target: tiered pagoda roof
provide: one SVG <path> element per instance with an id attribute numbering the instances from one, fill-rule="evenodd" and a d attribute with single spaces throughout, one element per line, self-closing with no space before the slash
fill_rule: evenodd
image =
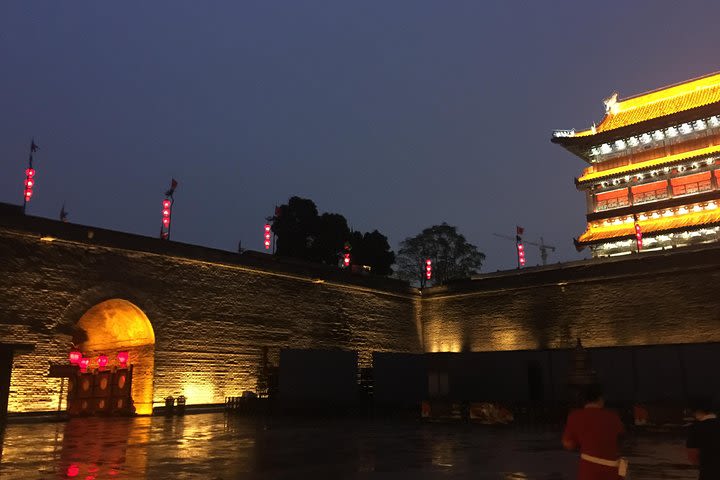
<path id="1" fill-rule="evenodd" d="M 557 143 L 590 163 L 587 151 L 593 146 L 616 139 L 670 126 L 676 123 L 698 118 L 720 106 L 720 72 L 701 77 L 620 100 L 617 99 L 617 92 L 605 101 L 606 113 L 599 125 L 577 132 L 573 130 L 557 131 L 553 134 L 552 142 Z"/>
<path id="2" fill-rule="evenodd" d="M 627 126 L 640 123 L 715 103 L 720 101 L 720 71 L 697 79 L 691 80 L 638 95 L 619 101 L 609 102 L 607 113 L 601 123 L 594 129 L 589 129 L 575 133 L 575 136 L 585 136 L 594 135 Z"/>
<path id="3" fill-rule="evenodd" d="M 648 243 L 657 248 L 663 245 L 684 245 L 692 241 L 718 241 L 720 237 L 720 132 L 720 72 L 619 100 L 617 92 L 605 101 L 606 113 L 601 123 L 583 131 L 563 130 L 554 132 L 552 142 L 561 145 L 590 164 L 576 181 L 577 187 L 586 193 L 588 200 L 587 229 L 576 241 L 577 247 L 590 245 L 602 252 L 628 253 L 628 249 L 635 249 L 632 242 L 638 232 L 650 237 Z M 670 234 L 680 233 L 679 238 Z"/>
<path id="4" fill-rule="evenodd" d="M 687 228 L 708 227 L 720 224 L 720 208 L 711 211 L 695 212 L 690 212 L 680 215 L 675 215 L 671 217 L 645 220 L 641 222 L 643 234 L 652 234 L 670 233 L 687 230 Z M 626 222 L 619 225 L 603 225 L 597 226 L 589 225 L 587 230 L 578 238 L 578 244 L 592 244 L 607 240 L 628 239 L 634 238 L 635 234 L 634 222 Z"/>
<path id="5" fill-rule="evenodd" d="M 578 178 L 578 183 L 583 183 L 616 176 L 621 175 L 628 175 L 651 168 L 669 166 L 676 163 L 720 154 L 720 146 L 711 146 L 677 154 L 669 155 L 646 161 L 600 171 L 596 171 L 592 166 L 585 169 L 582 176 Z"/>

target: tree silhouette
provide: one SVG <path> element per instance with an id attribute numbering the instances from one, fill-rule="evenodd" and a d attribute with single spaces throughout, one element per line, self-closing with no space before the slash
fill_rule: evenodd
<path id="1" fill-rule="evenodd" d="M 413 237 L 406 238 L 400 245 L 396 261 L 397 269 L 397 276 L 423 287 L 428 283 L 425 276 L 425 263 L 427 259 L 432 260 L 432 283 L 438 285 L 454 279 L 465 278 L 478 273 L 485 258 L 484 254 L 478 251 L 477 247 L 469 243 L 462 234 L 457 232 L 457 228 L 446 223 L 442 223 L 425 229 L 419 234 Z"/>
<path id="2" fill-rule="evenodd" d="M 312 260 L 311 252 L 316 235 L 318 218 L 318 212 L 315 203 L 311 200 L 294 196 L 289 199 L 288 203 L 280 206 L 277 210 L 271 230 L 277 235 L 276 250 L 276 255 Z"/>
<path id="3" fill-rule="evenodd" d="M 362 234 L 361 232 L 352 232 L 350 242 L 352 249 L 352 253 L 353 263 L 371 267 L 371 273 L 378 275 L 390 275 L 392 272 L 392 266 L 395 260 L 395 255 L 390 248 L 387 237 L 381 234 L 377 229 L 372 232 Z"/>
<path id="4" fill-rule="evenodd" d="M 311 256 L 310 260 L 321 263 L 332 265 L 338 264 L 338 254 L 342 251 L 345 244 L 350 237 L 350 231 L 345 217 L 339 214 L 331 213 L 323 213 L 317 220 L 317 227 L 314 233 L 314 239 Z"/>
<path id="5" fill-rule="evenodd" d="M 324 213 L 318 216 L 318 209 L 312 200 L 293 196 L 284 204 L 277 208 L 271 229 L 277 237 L 275 254 L 330 265 L 338 265 L 346 242 L 350 243 L 352 264 L 370 266 L 372 274 L 389 275 L 392 271 L 391 266 L 396 255 L 391 251 L 386 237 L 376 230 L 370 233 L 352 232 L 344 216 L 336 213 Z"/>

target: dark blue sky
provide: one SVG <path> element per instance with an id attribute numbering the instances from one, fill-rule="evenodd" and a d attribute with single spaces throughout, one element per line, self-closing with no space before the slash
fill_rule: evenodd
<path id="1" fill-rule="evenodd" d="M 456 226 L 488 256 L 485 271 L 514 267 L 514 245 L 490 235 L 494 232 L 512 234 L 516 223 L 525 227 L 528 241 L 540 237 L 559 247 L 551 261 L 578 259 L 571 242 L 584 228 L 585 201 L 572 182 L 585 164 L 548 141 L 555 128 L 584 128 L 603 117 L 602 99 L 617 89 L 622 97 L 720 70 L 717 37 L 720 2 L 663 0 L 583 2 L 449 1 L 232 1 L 72 2 L 0 1 L 0 201 L 19 203 L 29 140 L 34 135 L 38 143 L 36 192 L 28 212 L 56 219 L 64 200 L 73 222 L 155 236 L 159 231 L 161 198 L 172 176 L 180 182 L 173 219 L 173 239 L 235 251 L 239 239 L 244 247 L 261 250 L 263 219 L 292 194 L 312 198 L 321 210 L 343 213 L 355 230 L 378 229 L 389 237 L 392 245 L 430 225 L 444 221 Z M 540 263 L 537 249 L 528 248 L 528 264 Z"/>

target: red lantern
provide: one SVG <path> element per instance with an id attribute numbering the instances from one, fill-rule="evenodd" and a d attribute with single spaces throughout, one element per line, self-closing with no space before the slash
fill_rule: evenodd
<path id="1" fill-rule="evenodd" d="M 117 355 L 118 362 L 120 363 L 121 368 L 125 368 L 127 365 L 129 359 L 129 355 L 128 351 L 119 351 Z"/>
<path id="2" fill-rule="evenodd" d="M 70 477 L 76 477 L 79 473 L 80 470 L 78 465 L 76 464 L 72 464 L 68 466 L 67 471 L 67 476 Z"/>
<path id="3" fill-rule="evenodd" d="M 271 236 L 272 238 L 271 230 L 271 225 L 267 224 L 265 224 L 264 229 L 264 246 L 266 250 L 270 249 L 271 243 Z"/>
<path id="4" fill-rule="evenodd" d="M 520 267 L 524 266 L 526 262 L 525 255 L 524 247 L 522 243 L 518 243 L 517 245 L 518 255 L 518 263 Z"/>
<path id="5" fill-rule="evenodd" d="M 432 278 L 432 263 L 431 259 L 427 259 L 425 269 L 426 279 L 429 280 Z"/>
<path id="6" fill-rule="evenodd" d="M 24 192 L 24 197 L 26 202 L 29 202 L 33 194 L 34 180 L 35 171 L 32 167 L 25 170 L 26 178 L 24 184 L 25 187 Z"/>
<path id="7" fill-rule="evenodd" d="M 69 360 L 70 364 L 74 365 L 78 365 L 82 357 L 81 351 L 73 350 L 69 353 Z"/>
<path id="8" fill-rule="evenodd" d="M 162 216 L 161 239 L 169 239 L 169 232 L 171 221 L 172 201 L 167 198 L 162 201 Z"/>
<path id="9" fill-rule="evenodd" d="M 88 358 L 81 358 L 79 362 L 79 364 L 81 372 L 85 373 L 86 372 L 89 365 L 90 359 Z"/>
<path id="10" fill-rule="evenodd" d="M 97 363 L 100 370 L 102 370 L 107 366 L 108 362 L 108 358 L 106 355 L 102 354 L 98 356 Z"/>
<path id="11" fill-rule="evenodd" d="M 637 246 L 637 250 L 640 251 L 642 248 L 643 243 L 642 238 L 642 231 L 640 225 L 637 223 L 635 223 L 636 239 Z"/>

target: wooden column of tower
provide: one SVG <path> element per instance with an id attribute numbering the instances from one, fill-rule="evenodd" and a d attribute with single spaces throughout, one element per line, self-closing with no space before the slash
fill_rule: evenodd
<path id="1" fill-rule="evenodd" d="M 624 99 L 615 94 L 605 100 L 605 116 L 598 125 L 584 131 L 566 130 L 554 131 L 552 140 L 589 164 L 576 181 L 576 187 L 587 196 L 587 227 L 575 243 L 580 248 L 589 247 L 594 257 L 625 254 L 635 251 L 635 222 L 642 228 L 643 246 L 640 252 L 680 247 L 692 244 L 716 242 L 720 231 L 720 193 L 716 176 L 720 171 L 720 72 Z"/>

